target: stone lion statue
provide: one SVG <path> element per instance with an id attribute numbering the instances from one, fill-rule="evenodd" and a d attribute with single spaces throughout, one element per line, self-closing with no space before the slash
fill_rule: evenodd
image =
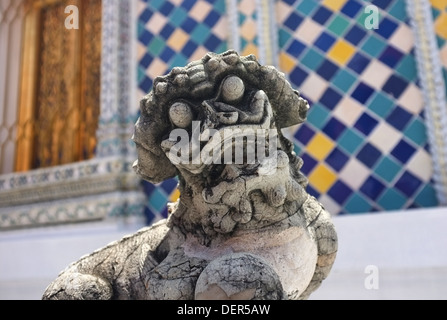
<path id="1" fill-rule="evenodd" d="M 47 288 L 43 295 L 44 299 L 306 299 L 329 274 L 337 253 L 337 236 L 329 214 L 318 201 L 305 191 L 307 180 L 300 171 L 303 162 L 293 151 L 293 144 L 282 134 L 281 129 L 301 123 L 306 119 L 308 104 L 275 67 L 260 65 L 253 55 L 244 57 L 231 50 L 220 54 L 208 53 L 201 60 L 193 62 L 182 68 L 176 67 L 169 74 L 155 78 L 153 90 L 141 100 L 141 114 L 135 126 L 134 140 L 139 156 L 133 167 L 139 176 L 153 183 L 158 183 L 169 178 L 178 177 L 180 196 L 176 203 L 170 204 L 169 217 L 81 258 L 67 267 Z"/>

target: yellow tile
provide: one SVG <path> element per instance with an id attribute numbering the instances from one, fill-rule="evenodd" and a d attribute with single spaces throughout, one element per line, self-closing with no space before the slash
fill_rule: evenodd
<path id="1" fill-rule="evenodd" d="M 169 201 L 172 202 L 176 202 L 178 199 L 180 195 L 180 193 L 179 189 L 175 189 L 171 195 L 170 196 Z"/>
<path id="2" fill-rule="evenodd" d="M 321 133 L 317 133 L 312 139 L 309 143 L 306 148 L 307 152 L 316 159 L 321 161 L 325 159 L 327 155 L 331 152 L 334 147 L 334 142 L 332 141 Z"/>
<path id="3" fill-rule="evenodd" d="M 333 11 L 340 11 L 340 10 L 346 2 L 348 0 L 324 0 L 322 4 Z"/>
<path id="4" fill-rule="evenodd" d="M 167 42 L 168 46 L 175 50 L 176 51 L 181 51 L 184 46 L 188 40 L 189 36 L 182 29 L 178 28 L 179 29 L 176 29 Z"/>
<path id="5" fill-rule="evenodd" d="M 244 56 L 252 54 L 256 56 L 258 56 L 258 47 L 252 43 L 248 43 L 243 51 L 241 55 Z"/>
<path id="6" fill-rule="evenodd" d="M 355 47 L 354 47 L 342 39 L 339 39 L 336 43 L 328 53 L 328 56 L 335 61 L 341 65 L 345 65 L 355 52 Z"/>
<path id="7" fill-rule="evenodd" d="M 316 190 L 321 193 L 326 193 L 335 182 L 337 178 L 336 174 L 326 167 L 325 165 L 320 163 L 312 172 L 309 176 L 309 181 Z"/>
<path id="8" fill-rule="evenodd" d="M 286 73 L 290 73 L 295 67 L 297 63 L 296 60 L 295 60 L 286 53 L 285 52 L 281 52 L 279 59 L 280 70 Z"/>
<path id="9" fill-rule="evenodd" d="M 447 8 L 447 0 L 430 0 L 432 6 L 439 10 L 443 10 Z"/>
<path id="10" fill-rule="evenodd" d="M 438 17 L 435 22 L 435 27 L 437 34 L 445 39 L 447 39 L 447 12 L 443 11 Z"/>

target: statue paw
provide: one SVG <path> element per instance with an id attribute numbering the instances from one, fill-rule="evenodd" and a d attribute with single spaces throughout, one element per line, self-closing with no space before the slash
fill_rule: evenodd
<path id="1" fill-rule="evenodd" d="M 284 291 L 278 275 L 268 263 L 260 257 L 249 253 L 232 253 L 213 260 L 204 270 L 199 277 L 196 285 L 195 296 L 195 300 L 277 300 L 286 299 L 286 295 Z"/>

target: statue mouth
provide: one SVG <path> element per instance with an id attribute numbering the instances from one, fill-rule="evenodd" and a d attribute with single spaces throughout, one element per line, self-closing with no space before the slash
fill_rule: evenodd
<path id="1" fill-rule="evenodd" d="M 192 174 L 205 176 L 211 185 L 217 178 L 226 178 L 221 176 L 226 166 L 230 165 L 240 168 L 243 174 L 273 174 L 272 169 L 267 170 L 266 165 L 272 163 L 275 152 L 278 148 L 278 133 L 274 125 L 272 108 L 266 95 L 263 91 L 259 90 L 254 95 L 251 101 L 250 112 L 244 111 L 223 103 L 214 101 L 205 101 L 201 104 L 205 107 L 208 115 L 203 121 L 192 121 L 192 129 L 177 128 L 172 131 L 167 139 L 162 141 L 161 147 L 171 162 L 181 171 L 186 171 Z"/>

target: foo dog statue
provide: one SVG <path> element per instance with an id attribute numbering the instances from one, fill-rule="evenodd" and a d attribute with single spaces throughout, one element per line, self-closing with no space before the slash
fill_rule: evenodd
<path id="1" fill-rule="evenodd" d="M 46 289 L 42 299 L 301 299 L 306 299 L 329 274 L 337 253 L 337 236 L 329 214 L 318 201 L 305 192 L 307 181 L 300 171 L 303 162 L 293 151 L 293 144 L 281 134 L 281 129 L 302 123 L 306 118 L 309 105 L 274 67 L 260 65 L 253 55 L 241 57 L 234 50 L 220 54 L 208 53 L 203 58 L 155 79 L 153 89 L 141 102 L 141 114 L 135 126 L 134 140 L 139 155 L 133 167 L 142 178 L 154 183 L 177 176 L 179 181 L 180 199 L 174 204 L 170 204 L 170 213 L 168 218 L 87 255 L 69 266 Z"/>

